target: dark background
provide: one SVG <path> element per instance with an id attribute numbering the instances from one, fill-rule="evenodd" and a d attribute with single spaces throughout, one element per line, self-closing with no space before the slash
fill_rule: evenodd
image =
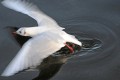
<path id="1" fill-rule="evenodd" d="M 34 3 L 44 12 L 48 15 L 55 19 L 59 24 L 60 25 L 66 27 L 66 31 L 70 33 L 76 33 L 80 35 L 81 36 L 83 36 L 83 34 L 88 34 L 84 37 L 96 38 L 102 41 L 102 45 L 100 48 L 90 51 L 87 52 L 88 54 L 84 56 L 76 56 L 72 58 L 64 65 L 62 67 L 60 70 L 51 80 L 120 80 L 120 34 L 120 4 L 120 0 L 29 0 Z M 16 54 L 20 48 L 12 39 L 4 28 L 6 26 L 15 26 L 19 27 L 28 26 L 35 26 L 38 24 L 33 19 L 25 15 L 6 8 L 0 4 L 0 55 L 1 53 L 0 60 L 0 73 L 2 73 L 5 68 L 11 60 Z M 39 72 L 25 72 L 23 73 L 9 77 L 0 77 L 0 80 L 30 80 L 37 76 Z"/>

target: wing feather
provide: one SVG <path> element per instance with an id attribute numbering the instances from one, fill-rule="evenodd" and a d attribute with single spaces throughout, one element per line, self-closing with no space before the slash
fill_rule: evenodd
<path id="1" fill-rule="evenodd" d="M 2 4 L 6 7 L 14 10 L 20 12 L 24 14 L 26 14 L 36 20 L 39 26 L 44 25 L 46 25 L 52 27 L 57 27 L 63 29 L 65 29 L 60 27 L 59 27 L 56 21 L 42 12 L 43 11 L 39 10 L 37 6 L 32 3 L 27 2 L 24 0 L 6 0 L 2 1 Z"/>
<path id="2" fill-rule="evenodd" d="M 44 58 L 48 57 L 48 56 L 57 51 L 63 47 L 65 46 L 64 43 L 63 39 L 58 35 L 57 34 L 45 33 L 46 34 L 39 35 L 35 37 L 34 37 L 26 42 L 18 53 L 15 57 L 10 63 L 3 73 L 2 76 L 9 76 L 13 75 L 18 72 L 31 67 L 35 67 L 39 65 L 40 65 L 40 64 Z M 55 39 L 54 37 L 55 35 Z"/>

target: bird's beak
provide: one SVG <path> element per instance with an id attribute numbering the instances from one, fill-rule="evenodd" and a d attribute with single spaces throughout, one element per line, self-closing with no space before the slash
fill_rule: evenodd
<path id="1" fill-rule="evenodd" d="M 16 32 L 12 32 L 14 34 L 18 34 Z"/>
<path id="2" fill-rule="evenodd" d="M 12 32 L 13 35 L 15 36 L 17 33 L 16 32 Z"/>

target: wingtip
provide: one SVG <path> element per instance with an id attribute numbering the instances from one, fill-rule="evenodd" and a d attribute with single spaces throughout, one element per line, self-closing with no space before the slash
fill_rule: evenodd
<path id="1" fill-rule="evenodd" d="M 1 3 L 2 4 L 4 5 L 7 1 L 10 1 L 8 0 L 2 0 Z"/>
<path id="2" fill-rule="evenodd" d="M 4 4 L 4 0 L 2 0 L 1 2 L 2 6 Z"/>
<path id="3" fill-rule="evenodd" d="M 2 72 L 1 76 L 6 77 L 8 77 L 14 75 L 14 73 L 9 70 L 12 70 L 7 68 Z"/>
<path id="4" fill-rule="evenodd" d="M 12 76 L 4 73 L 3 73 L 0 75 L 3 77 L 7 77 Z"/>
<path id="5" fill-rule="evenodd" d="M 9 0 L 2 0 L 1 3 L 4 7 L 7 7 L 9 2 L 11 1 Z"/>
<path id="6" fill-rule="evenodd" d="M 15 74 L 13 73 L 9 73 L 5 71 L 0 75 L 0 76 L 5 77 L 9 77 Z"/>

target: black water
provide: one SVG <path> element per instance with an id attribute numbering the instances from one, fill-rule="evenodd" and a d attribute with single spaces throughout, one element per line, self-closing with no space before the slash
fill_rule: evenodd
<path id="1" fill-rule="evenodd" d="M 62 67 L 54 77 L 49 80 L 120 80 L 120 35 L 119 37 L 120 31 L 120 1 L 118 0 L 66 0 L 51 0 L 53 1 L 45 0 L 36 0 L 32 1 L 32 0 L 30 1 L 33 2 L 39 6 L 44 12 L 55 19 L 61 26 L 65 27 L 67 32 L 73 34 L 77 36 L 81 39 L 93 39 L 98 40 L 97 44 L 100 44 L 96 46 L 98 47 L 94 47 L 90 49 L 86 48 L 80 53 L 78 53 L 68 60 Z M 36 25 L 36 22 L 27 16 L 13 11 L 8 9 L 7 9 L 1 5 L 0 6 L 0 25 L 1 29 L 0 34 L 0 49 L 1 53 L 0 60 L 0 74 L 4 70 L 7 65 L 15 55 L 18 51 L 20 49 L 18 45 L 12 40 L 3 28 L 4 27 L 9 25 L 10 26 L 32 26 Z M 30 80 L 34 78 L 38 75 L 38 72 L 26 72 L 10 77 L 5 78 L 0 76 L 0 80 Z"/>

